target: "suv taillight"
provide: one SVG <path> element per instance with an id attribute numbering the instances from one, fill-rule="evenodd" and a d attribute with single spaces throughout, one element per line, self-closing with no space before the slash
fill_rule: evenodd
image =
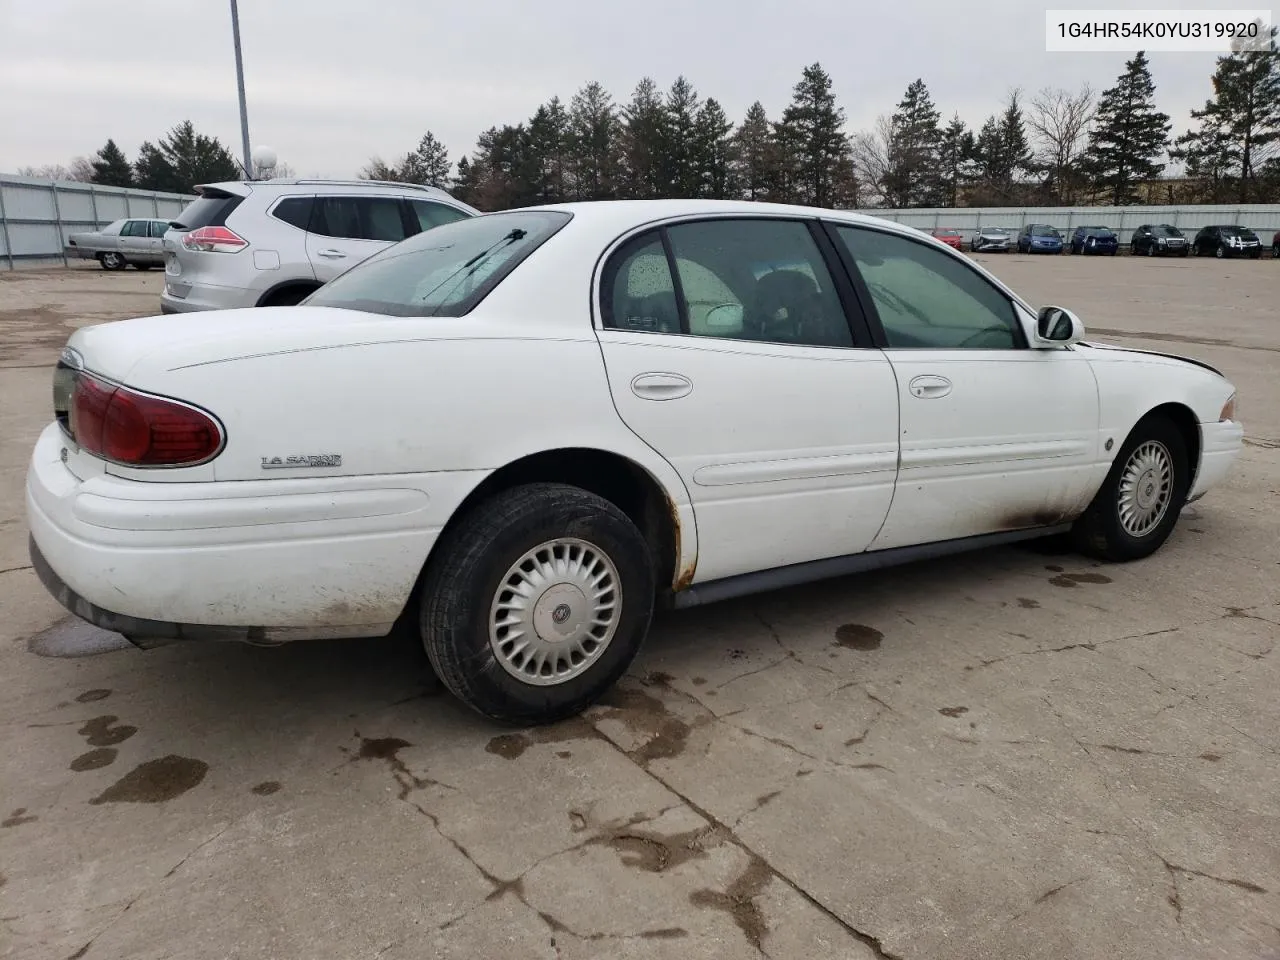
<path id="1" fill-rule="evenodd" d="M 208 414 L 184 403 L 139 393 L 81 372 L 76 375 L 69 411 L 68 431 L 78 445 L 88 453 L 126 466 L 147 467 L 191 466 L 211 460 L 222 449 L 224 437 L 219 424 Z"/>
<path id="2" fill-rule="evenodd" d="M 206 252 L 236 253 L 248 246 L 248 242 L 225 226 L 205 226 L 189 232 L 183 236 L 181 243 L 187 250 Z"/>

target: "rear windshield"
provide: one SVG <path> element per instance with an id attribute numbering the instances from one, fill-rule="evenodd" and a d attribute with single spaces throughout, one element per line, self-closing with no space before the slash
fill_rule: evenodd
<path id="1" fill-rule="evenodd" d="M 438 226 L 394 245 L 368 259 L 313 293 L 303 302 L 308 305 L 350 309 L 394 316 L 423 316 L 456 317 L 465 315 L 537 248 L 570 221 L 572 215 L 558 211 L 517 211 L 474 217 Z"/>
<path id="2" fill-rule="evenodd" d="M 231 212 L 242 202 L 243 197 L 216 189 L 207 189 L 201 197 L 193 201 L 172 221 L 180 230 L 193 230 L 207 226 L 223 226 Z"/>

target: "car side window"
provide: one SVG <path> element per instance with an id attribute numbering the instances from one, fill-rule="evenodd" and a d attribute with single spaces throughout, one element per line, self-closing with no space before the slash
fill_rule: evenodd
<path id="1" fill-rule="evenodd" d="M 679 224 L 667 228 L 685 309 L 686 330 L 694 335 L 808 346 L 853 347 L 852 333 L 833 280 L 808 226 L 799 220 L 765 219 L 719 219 Z"/>
<path id="2" fill-rule="evenodd" d="M 604 323 L 607 328 L 810 346 L 852 347 L 853 337 L 836 289 L 816 242 L 803 222 L 771 219 L 720 219 L 673 225 L 665 230 L 672 254 L 669 260 L 660 229 L 635 237 L 612 255 L 601 286 Z"/>
<path id="3" fill-rule="evenodd" d="M 859 227 L 839 226 L 837 231 L 866 284 L 881 322 L 889 349 L 1015 349 L 1024 346 L 1025 338 L 1011 300 L 961 259 L 899 235 Z"/>
<path id="4" fill-rule="evenodd" d="M 271 215 L 275 218 L 300 229 L 306 230 L 312 215 L 313 197 L 305 196 L 284 198 L 272 209 Z"/>
<path id="5" fill-rule="evenodd" d="M 413 219 L 417 222 L 418 232 L 425 231 L 437 226 L 467 218 L 467 214 L 459 209 L 445 204 L 419 199 L 409 200 L 413 213 Z"/>
<path id="6" fill-rule="evenodd" d="M 148 236 L 148 221 L 135 221 L 131 220 L 126 223 L 122 232 L 123 236 L 140 237 L 144 237 Z"/>
<path id="7" fill-rule="evenodd" d="M 682 333 L 681 320 L 673 281 L 660 233 L 654 230 L 631 239 L 613 254 L 602 283 L 602 310 L 604 326 L 611 329 L 675 334 Z"/>
<path id="8" fill-rule="evenodd" d="M 151 236 L 155 238 L 162 238 L 171 227 L 169 221 L 153 221 L 151 224 Z"/>
<path id="9" fill-rule="evenodd" d="M 398 199 L 390 197 L 339 197 L 316 197 L 309 227 L 310 232 L 330 237 L 395 242 L 405 239 L 406 233 Z"/>

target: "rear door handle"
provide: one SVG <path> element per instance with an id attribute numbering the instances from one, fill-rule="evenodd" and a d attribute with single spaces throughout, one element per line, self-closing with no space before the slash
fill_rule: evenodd
<path id="1" fill-rule="evenodd" d="M 681 398 L 688 395 L 693 389 L 692 381 L 681 375 L 673 373 L 647 373 L 636 376 L 631 383 L 633 393 L 643 399 L 662 401 Z"/>
<path id="2" fill-rule="evenodd" d="M 345 258 L 347 255 L 343 252 L 339 250 L 331 248 L 318 250 L 316 255 L 330 259 L 336 259 Z"/>
<path id="3" fill-rule="evenodd" d="M 922 375 L 914 378 L 909 382 L 909 389 L 912 395 L 918 398 L 927 399 L 944 397 L 952 391 L 952 382 L 943 377 L 934 375 Z"/>

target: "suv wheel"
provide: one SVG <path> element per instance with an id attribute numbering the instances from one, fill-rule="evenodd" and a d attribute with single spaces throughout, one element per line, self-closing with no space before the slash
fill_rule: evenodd
<path id="1" fill-rule="evenodd" d="M 654 604 L 654 571 L 646 541 L 630 519 L 612 503 L 573 485 L 536 483 L 510 489 L 479 505 L 446 534 L 433 553 L 423 584 L 420 618 L 422 640 L 431 664 L 443 684 L 467 705 L 495 720 L 523 725 L 550 723 L 577 714 L 610 689 L 632 662 L 647 634 Z"/>
<path id="2" fill-rule="evenodd" d="M 272 307 L 295 306 L 313 292 L 317 288 L 305 287 L 290 287 L 272 294 L 260 304 L 264 307 Z"/>

